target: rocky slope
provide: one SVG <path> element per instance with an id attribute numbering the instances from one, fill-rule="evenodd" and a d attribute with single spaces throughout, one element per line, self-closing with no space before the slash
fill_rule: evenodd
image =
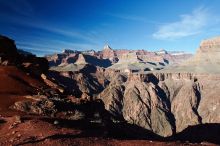
<path id="1" fill-rule="evenodd" d="M 35 56 L 31 54 L 27 54 L 22 51 L 18 51 L 14 42 L 14 41 L 6 37 L 0 36 L 0 60 L 1 58 L 0 67 L 0 75 L 1 73 L 0 80 L 1 80 L 0 87 L 0 113 L 3 114 L 10 114 L 14 112 L 14 110 L 10 109 L 10 105 L 11 107 L 15 102 L 23 100 L 27 100 L 26 96 L 29 95 L 39 94 L 39 93 L 43 92 L 48 89 L 55 92 L 56 93 L 57 88 L 51 88 L 47 86 L 41 78 L 41 75 L 47 72 L 48 70 L 48 65 L 47 60 Z"/>
<path id="2" fill-rule="evenodd" d="M 180 132 L 191 125 L 196 125 L 204 123 L 220 123 L 219 110 L 219 106 L 220 101 L 219 94 L 219 76 L 201 75 L 188 74 L 160 73 L 151 73 L 153 74 L 135 75 L 131 75 L 128 77 L 119 77 L 112 81 L 109 85 L 99 96 L 103 101 L 107 110 L 117 117 L 123 118 L 130 123 L 135 124 L 152 131 L 162 136 L 168 136 Z"/>

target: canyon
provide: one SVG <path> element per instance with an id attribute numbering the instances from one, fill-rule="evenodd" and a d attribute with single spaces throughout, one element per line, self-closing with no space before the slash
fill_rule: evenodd
<path id="1" fill-rule="evenodd" d="M 153 52 L 142 50 L 115 50 L 106 44 L 101 52 L 92 50 L 87 51 L 65 50 L 61 53 L 40 57 L 20 51 L 16 48 L 14 41 L 6 37 L 0 36 L 0 49 L 1 63 L 0 70 L 1 74 L 0 95 L 0 129 L 0 144 L 30 144 L 36 143 L 40 145 L 47 144 L 53 144 L 57 142 L 62 145 L 63 140 L 66 145 L 70 144 L 83 145 L 90 143 L 97 145 L 101 145 L 106 142 L 109 145 L 120 145 L 131 143 L 139 145 L 182 145 L 186 144 L 193 145 L 216 145 L 220 144 L 219 138 L 220 132 L 220 110 L 219 106 L 220 102 L 220 73 L 219 66 L 220 38 L 218 37 L 202 41 L 195 55 L 188 54 L 183 52 L 168 52 L 164 50 Z M 24 129 L 28 127 L 34 133 L 32 137 Z M 46 127 L 48 132 L 41 131 Z M 20 136 L 15 134 L 21 132 Z M 126 141 L 129 139 L 133 141 Z"/>

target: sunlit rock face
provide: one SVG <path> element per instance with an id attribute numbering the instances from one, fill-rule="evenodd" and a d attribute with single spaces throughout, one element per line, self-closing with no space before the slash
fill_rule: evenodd
<path id="1" fill-rule="evenodd" d="M 193 59 L 193 63 L 196 64 L 203 65 L 201 64 L 214 65 L 220 65 L 220 37 L 218 37 L 216 38 L 210 39 L 202 41 L 198 50 L 197 51 L 196 55 L 195 56 Z"/>
<path id="2" fill-rule="evenodd" d="M 87 64 L 86 60 L 84 56 L 85 55 L 80 54 L 79 53 L 78 58 L 75 63 L 76 64 Z"/>
<path id="3" fill-rule="evenodd" d="M 220 73 L 220 37 L 215 37 L 217 38 L 206 39 L 208 40 L 203 40 L 200 44 L 199 48 L 198 48 L 196 53 L 193 57 L 179 65 L 174 67 L 175 68 L 168 68 L 169 72 L 187 72 L 213 74 Z"/>

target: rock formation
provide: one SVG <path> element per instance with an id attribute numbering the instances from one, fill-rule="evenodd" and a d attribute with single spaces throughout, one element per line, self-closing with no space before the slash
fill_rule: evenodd
<path id="1" fill-rule="evenodd" d="M 219 66 L 220 68 L 218 53 L 220 50 L 219 46 L 220 42 L 218 38 L 213 38 L 215 39 L 206 40 L 202 42 L 195 56 L 190 60 L 180 65 L 163 70 L 144 74 L 141 73 L 137 74 L 130 74 L 125 77 L 127 79 L 122 82 L 118 82 L 119 78 L 111 81 L 109 85 L 99 96 L 103 101 L 107 110 L 128 122 L 138 125 L 154 132 L 162 136 L 168 136 L 174 133 L 178 133 L 190 126 L 209 123 L 220 123 L 220 116 L 218 115 L 220 102 L 219 93 L 220 89 L 219 82 L 220 78 L 219 71 Z"/>
<path id="2" fill-rule="evenodd" d="M 109 45 L 105 45 L 102 52 L 102 57 L 105 59 L 109 58 L 113 58 L 117 56 L 116 55 L 114 51 Z"/>
<path id="3" fill-rule="evenodd" d="M 191 74 L 179 76 L 179 74 L 169 73 L 165 74 L 159 73 L 154 74 L 136 75 L 129 76 L 128 79 L 121 82 L 117 82 L 121 79 L 116 79 L 109 84 L 99 96 L 103 101 L 107 110 L 121 118 L 123 118 L 130 123 L 135 124 L 150 130 L 162 136 L 168 136 L 180 132 L 189 126 L 205 123 L 219 123 L 220 119 L 217 113 L 219 109 L 220 98 L 218 97 L 219 93 L 219 86 L 212 86 L 208 87 L 208 84 L 213 83 L 217 83 L 216 78 L 210 79 L 204 79 L 203 76 L 195 75 Z M 205 107 L 209 107 L 208 112 Z M 212 90 L 212 92 L 208 92 L 208 90 Z"/>
<path id="4" fill-rule="evenodd" d="M 88 64 L 86 61 L 86 60 L 83 54 L 79 54 L 78 57 L 78 58 L 75 63 L 76 64 L 80 64 L 78 65 L 82 64 L 80 65 L 84 64 Z"/>
<path id="5" fill-rule="evenodd" d="M 100 66 L 106 68 L 117 63 L 119 64 L 133 62 L 133 63 L 142 61 L 146 63 L 147 63 L 147 67 L 143 67 L 146 65 L 140 64 L 143 68 L 152 68 L 156 69 L 163 68 L 167 65 L 170 64 L 178 64 L 188 59 L 193 55 L 182 52 L 181 53 L 177 52 L 173 53 L 173 54 L 168 52 L 164 50 L 161 52 L 162 51 L 151 52 L 144 50 L 128 50 L 122 49 L 116 50 L 112 49 L 109 45 L 105 45 L 102 51 L 95 52 L 94 50 L 83 51 L 69 50 L 65 50 L 60 54 L 50 55 L 46 56 L 47 59 L 51 67 L 64 66 L 70 64 L 74 64 L 79 56 L 86 59 L 86 62 L 92 64 L 96 66 Z M 123 65 L 121 69 L 120 65 L 116 65 L 117 70 L 118 69 L 123 70 Z M 95 63 L 98 62 L 100 63 Z"/>
<path id="6" fill-rule="evenodd" d="M 18 61 L 17 58 L 18 55 L 16 46 L 13 40 L 10 39 L 4 36 L 0 36 L 0 64 L 16 64 L 16 61 Z"/>
<path id="7" fill-rule="evenodd" d="M 220 73 L 219 65 L 220 63 L 220 42 L 220 38 L 218 37 L 214 38 L 213 38 L 202 41 L 194 57 L 183 63 L 175 69 L 172 68 L 169 70 L 173 70 L 179 72 L 187 72 L 204 73 L 208 73 L 206 74 L 213 73 Z"/>

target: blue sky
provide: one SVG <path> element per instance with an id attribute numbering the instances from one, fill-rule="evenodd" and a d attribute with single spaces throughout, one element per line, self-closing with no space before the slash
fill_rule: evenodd
<path id="1" fill-rule="evenodd" d="M 101 50 L 105 44 L 109 44 L 113 49 L 143 49 L 153 51 L 161 49 L 165 49 L 169 51 L 179 50 L 194 53 L 199 46 L 200 40 L 220 35 L 220 0 L 137 0 L 62 0 L 0 0 L 0 34 L 8 36 L 14 39 L 18 47 L 36 54 L 40 56 L 56 52 L 60 52 L 64 49 L 68 49 L 89 50 L 87 49 Z"/>

